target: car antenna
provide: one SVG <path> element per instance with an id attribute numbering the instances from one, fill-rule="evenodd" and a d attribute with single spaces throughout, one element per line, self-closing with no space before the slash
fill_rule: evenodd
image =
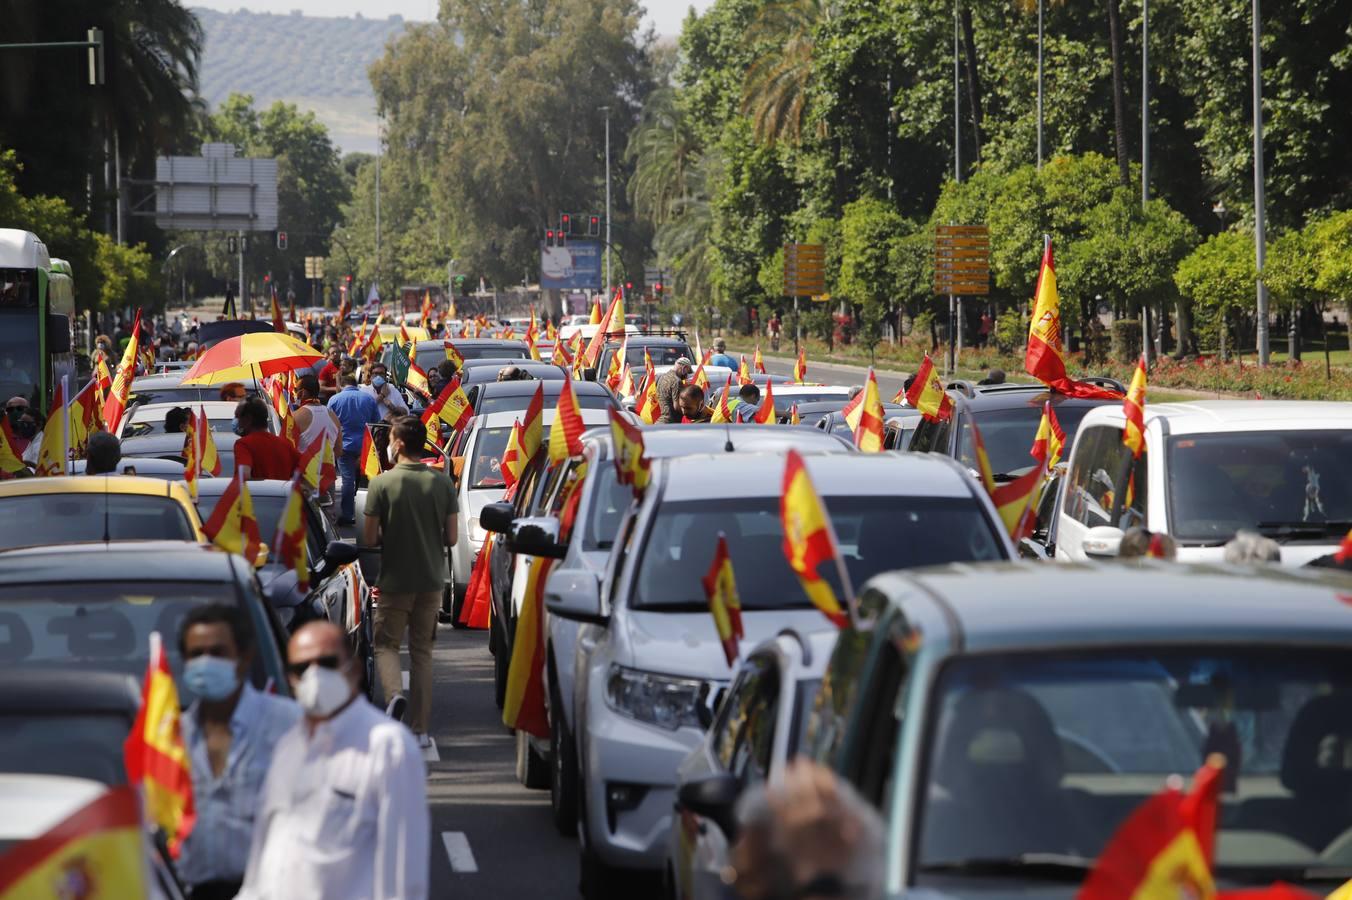
<path id="1" fill-rule="evenodd" d="M 734 452 L 735 448 L 732 439 L 732 435 L 729 421 L 725 419 L 724 424 L 725 426 L 726 440 L 724 448 L 724 452 Z"/>

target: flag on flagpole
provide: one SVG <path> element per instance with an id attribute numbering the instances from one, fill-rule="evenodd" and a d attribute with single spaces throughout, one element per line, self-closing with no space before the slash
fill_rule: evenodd
<path id="1" fill-rule="evenodd" d="M 544 590 L 549 572 L 556 561 L 549 558 L 537 557 L 532 559 L 512 645 L 503 709 L 503 721 L 508 727 L 544 739 L 551 735 L 545 696 L 545 679 Z"/>
<path id="2" fill-rule="evenodd" d="M 529 458 L 524 451 L 524 440 L 521 422 L 518 418 L 513 424 L 506 447 L 500 460 L 500 473 L 503 479 L 505 487 L 509 489 L 515 485 Z"/>
<path id="3" fill-rule="evenodd" d="M 864 452 L 881 452 L 884 448 L 885 415 L 874 370 L 870 368 L 864 387 L 858 394 L 847 403 L 843 410 L 845 420 L 852 430 L 856 447 Z"/>
<path id="4" fill-rule="evenodd" d="M 1095 399 L 1121 399 L 1120 393 L 1070 379 L 1067 375 L 1061 337 L 1061 320 L 1052 245 L 1048 238 L 1044 244 L 1044 251 L 1036 286 L 1025 357 L 1025 367 L 1027 372 L 1057 392 L 1070 396 Z"/>
<path id="5" fill-rule="evenodd" d="M 307 557 L 307 536 L 308 530 L 305 512 L 305 498 L 301 488 L 302 473 L 297 473 L 293 478 L 285 507 L 276 527 L 273 543 L 273 559 L 290 568 L 296 575 L 299 588 L 303 591 L 309 590 L 309 567 Z"/>
<path id="6" fill-rule="evenodd" d="M 380 474 L 381 468 L 371 426 L 367 425 L 364 430 L 363 441 L 359 456 L 358 473 L 365 476 L 369 480 Z"/>
<path id="7" fill-rule="evenodd" d="M 758 342 L 754 349 L 752 366 L 755 372 L 759 374 L 766 374 L 766 370 L 760 348 Z"/>
<path id="8" fill-rule="evenodd" d="M 636 413 L 645 424 L 654 424 L 660 417 L 660 407 L 656 391 L 656 378 L 650 373 L 645 379 L 643 384 L 639 391 Z"/>
<path id="9" fill-rule="evenodd" d="M 473 414 L 469 401 L 461 385 L 460 376 L 456 375 L 444 386 L 439 394 L 424 411 L 421 418 L 424 424 L 431 425 L 434 419 L 439 419 L 453 429 L 460 429 Z"/>
<path id="10" fill-rule="evenodd" d="M 190 414 L 184 424 L 184 442 L 182 451 L 184 458 L 184 479 L 194 503 L 198 498 L 198 481 L 201 476 L 200 461 L 196 431 L 196 416 Z"/>
<path id="11" fill-rule="evenodd" d="M 4 900 L 55 900 L 68 898 L 86 900 L 117 897 L 141 898 L 149 896 L 147 884 L 147 849 L 138 796 L 134 786 L 124 785 L 106 790 L 41 834 L 14 844 L 0 858 L 0 897 Z"/>
<path id="12" fill-rule="evenodd" d="M 0 415 L 0 471 L 11 474 L 26 470 L 26 466 L 22 459 L 22 454 L 16 451 L 15 446 L 16 439 L 9 421 L 8 415 Z"/>
<path id="13" fill-rule="evenodd" d="M 1066 434 L 1060 425 L 1050 400 L 1044 401 L 1043 414 L 1037 430 L 1030 454 L 1049 469 L 1054 469 L 1061 458 L 1066 439 Z"/>
<path id="14" fill-rule="evenodd" d="M 733 567 L 729 554 L 725 534 L 719 531 L 715 552 L 709 568 L 701 580 L 719 639 L 729 668 L 734 665 L 739 655 L 739 639 L 744 637 L 741 620 L 741 609 Z"/>
<path id="15" fill-rule="evenodd" d="M 740 355 L 737 377 L 739 385 L 744 385 L 753 383 L 748 363 L 745 354 Z"/>
<path id="16" fill-rule="evenodd" d="M 1147 386 L 1147 373 L 1144 352 L 1137 365 L 1123 401 L 1125 418 L 1122 441 L 1131 451 L 1134 459 L 1139 459 L 1145 448 L 1145 430 L 1144 411 Z"/>
<path id="17" fill-rule="evenodd" d="M 104 421 L 106 430 L 116 433 L 116 428 L 125 410 L 136 368 L 141 327 L 141 312 L 139 308 L 135 315 L 129 342 L 116 369 L 107 400 L 104 405 Z"/>
<path id="18" fill-rule="evenodd" d="M 777 417 L 773 399 L 772 384 L 767 381 L 764 394 L 759 406 L 750 421 L 756 424 L 768 424 L 772 425 L 777 423 Z"/>
<path id="19" fill-rule="evenodd" d="M 733 413 L 729 404 L 731 384 L 725 384 L 718 400 L 712 407 L 711 424 L 717 424 L 730 423 L 733 419 Z"/>
<path id="20" fill-rule="evenodd" d="M 930 357 L 926 354 L 905 397 L 907 404 L 920 411 L 928 421 L 944 421 L 951 417 L 953 410 L 953 400 L 948 395 Z"/>
<path id="21" fill-rule="evenodd" d="M 454 345 L 452 341 L 444 338 L 443 343 L 446 357 L 456 365 L 457 372 L 464 368 L 464 358 Z"/>
<path id="22" fill-rule="evenodd" d="M 203 524 L 203 533 L 217 546 L 228 552 L 242 555 L 252 563 L 258 560 L 263 546 L 249 490 L 238 467 L 236 472 L 216 503 L 211 514 Z"/>
<path id="23" fill-rule="evenodd" d="M 642 496 L 650 480 L 651 464 L 646 454 L 642 431 L 631 423 L 618 411 L 611 409 L 609 414 L 613 448 L 613 460 L 617 473 L 617 482 L 631 487 L 636 498 Z"/>
<path id="24" fill-rule="evenodd" d="M 794 367 L 793 374 L 795 383 L 800 384 L 804 384 L 807 371 L 806 351 L 805 346 L 800 348 Z"/>
<path id="25" fill-rule="evenodd" d="M 847 617 L 834 591 L 818 572 L 818 567 L 825 562 L 839 562 L 839 555 L 827 512 L 797 451 L 790 448 L 787 452 L 781 492 L 780 510 L 783 532 L 783 550 L 785 557 L 812 603 L 838 627 L 843 628 L 847 623 Z"/>
<path id="26" fill-rule="evenodd" d="M 40 443 L 35 471 L 36 476 L 62 476 L 67 474 L 68 450 L 70 445 L 69 424 L 69 405 L 67 401 L 67 388 L 66 381 L 64 377 L 55 387 L 48 418 L 40 437 Z"/>
<path id="27" fill-rule="evenodd" d="M 548 456 L 551 463 L 560 463 L 574 456 L 580 456 L 583 451 L 581 437 L 586 428 L 582 416 L 581 409 L 572 386 L 571 380 L 565 373 L 564 382 L 560 390 L 556 408 L 556 414 L 551 428 L 548 446 Z"/>
<path id="28" fill-rule="evenodd" d="M 794 403 L 791 408 L 789 420 L 789 424 L 794 425 L 801 425 L 801 417 L 799 413 L 798 404 Z"/>
<path id="29" fill-rule="evenodd" d="M 124 762 L 129 786 L 140 786 L 149 819 L 165 831 L 171 856 L 177 858 L 184 841 L 193 828 L 196 818 L 190 762 L 181 731 L 180 706 L 177 690 L 159 632 L 151 632 L 149 656 L 143 684 L 141 704 L 130 733 L 124 743 Z"/>
<path id="30" fill-rule="evenodd" d="M 543 440 L 543 415 L 544 389 L 543 382 L 540 382 L 523 415 L 521 429 L 521 465 L 522 469 L 541 447 Z"/>
<path id="31" fill-rule="evenodd" d="M 198 474 L 207 473 L 217 478 L 222 472 L 222 465 L 215 441 L 204 407 L 200 404 L 194 433 L 198 442 L 197 460 L 198 464 Z"/>
<path id="32" fill-rule="evenodd" d="M 272 323 L 274 332 L 283 334 L 287 333 L 286 325 L 283 316 L 279 301 L 277 290 L 274 283 L 270 288 Z"/>

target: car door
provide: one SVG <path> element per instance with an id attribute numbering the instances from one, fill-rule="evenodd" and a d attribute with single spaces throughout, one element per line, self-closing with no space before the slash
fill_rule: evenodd
<path id="1" fill-rule="evenodd" d="M 1055 529 L 1057 557 L 1076 562 L 1086 561 L 1090 558 L 1084 549 L 1084 540 L 1091 528 L 1110 526 L 1122 529 L 1144 523 L 1147 498 L 1147 476 L 1148 454 L 1143 453 L 1124 474 L 1124 466 L 1129 460 L 1129 452 L 1122 442 L 1122 428 L 1116 424 L 1102 424 L 1080 429 L 1059 496 Z M 1126 490 L 1122 503 L 1116 503 L 1118 489 Z"/>

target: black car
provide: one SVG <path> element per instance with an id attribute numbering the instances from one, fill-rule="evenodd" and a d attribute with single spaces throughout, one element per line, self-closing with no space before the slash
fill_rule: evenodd
<path id="1" fill-rule="evenodd" d="M 529 359 L 529 349 L 523 341 L 482 338 L 469 338 L 465 339 L 451 338 L 451 343 L 466 362 L 487 358 L 514 360 Z M 415 362 L 425 372 L 429 372 L 446 359 L 445 339 L 416 341 L 414 346 Z M 383 349 L 381 360 L 389 368 L 392 359 L 393 347 L 387 344 Z"/>
<path id="2" fill-rule="evenodd" d="M 544 402 L 547 407 L 555 405 L 563 385 L 563 379 L 552 380 L 527 380 L 475 384 L 467 389 L 469 400 L 475 414 L 491 414 L 500 411 L 523 408 L 542 382 L 544 387 Z M 587 409 L 619 408 L 614 394 L 599 383 L 574 381 L 572 387 L 580 408 Z"/>
<path id="3" fill-rule="evenodd" d="M 972 423 L 977 423 L 990 461 L 991 469 L 998 481 L 1022 473 L 1034 464 L 1030 451 L 1045 403 L 1050 402 L 1059 423 L 1066 435 L 1067 451 L 1081 421 L 1090 409 L 1107 404 L 1118 404 L 1120 400 L 1074 398 L 1052 391 L 1042 384 L 1009 383 L 975 388 L 962 381 L 947 390 L 954 406 L 952 417 L 943 421 L 924 420 L 915 430 L 907 448 L 912 451 L 937 453 L 955 458 L 971 469 L 978 468 L 973 448 Z M 1090 383 L 1124 392 L 1122 385 L 1110 379 L 1090 379 Z"/>
<path id="4" fill-rule="evenodd" d="M 627 344 L 625 356 L 620 365 L 626 363 L 635 371 L 641 371 L 645 364 L 645 351 L 650 356 L 655 367 L 671 366 L 680 358 L 684 357 L 691 360 L 693 365 L 699 365 L 696 356 L 684 337 L 660 336 L 640 336 L 630 335 L 626 341 L 608 341 L 600 352 L 595 370 L 588 370 L 586 377 L 590 380 L 602 379 L 609 373 L 613 357 Z"/>
<path id="5" fill-rule="evenodd" d="M 496 382 L 499 372 L 504 368 L 513 366 L 529 374 L 532 379 L 562 381 L 565 376 L 564 370 L 560 367 L 552 364 L 535 361 L 504 358 L 493 358 L 473 361 L 467 360 L 460 372 L 461 385 L 468 392 L 471 386 Z"/>

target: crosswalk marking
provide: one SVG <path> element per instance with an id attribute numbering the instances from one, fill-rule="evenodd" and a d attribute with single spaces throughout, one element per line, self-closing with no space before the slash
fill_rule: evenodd
<path id="1" fill-rule="evenodd" d="M 474 873 L 478 871 L 477 865 L 466 834 L 460 831 L 442 832 L 442 839 L 452 871 L 458 873 Z"/>

